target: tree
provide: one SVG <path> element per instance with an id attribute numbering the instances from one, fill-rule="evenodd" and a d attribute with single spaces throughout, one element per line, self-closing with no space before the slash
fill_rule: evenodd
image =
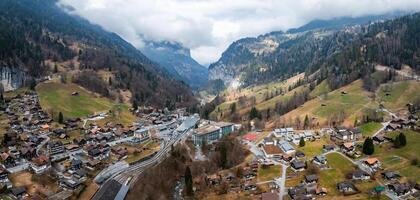
<path id="1" fill-rule="evenodd" d="M 261 119 L 261 115 L 258 110 L 254 107 L 253 106 L 250 112 L 250 120 L 254 119 L 256 118 Z"/>
<path id="2" fill-rule="evenodd" d="M 303 137 L 301 137 L 299 142 L 299 146 L 302 147 L 306 146 L 305 145 L 305 142 Z"/>
<path id="3" fill-rule="evenodd" d="M 398 137 L 399 141 L 400 141 L 400 145 L 402 146 L 406 146 L 407 142 L 406 140 L 406 136 L 402 133 L 400 133 Z"/>
<path id="4" fill-rule="evenodd" d="M 227 150 L 225 146 L 225 144 L 223 144 L 222 146 L 221 144 L 220 151 L 220 164 L 223 169 L 227 168 Z"/>
<path id="5" fill-rule="evenodd" d="M 305 115 L 304 122 L 304 128 L 306 129 L 309 125 L 309 120 L 308 115 Z"/>
<path id="6" fill-rule="evenodd" d="M 111 87 L 112 83 L 112 79 L 113 78 L 109 77 L 108 82 L 108 83 Z"/>
<path id="7" fill-rule="evenodd" d="M 4 99 L 3 92 L 0 92 L 0 104 L 3 104 L 4 103 Z"/>
<path id="8" fill-rule="evenodd" d="M 29 86 L 31 90 L 35 90 L 36 85 L 36 81 L 33 77 L 30 81 L 30 85 Z"/>
<path id="9" fill-rule="evenodd" d="M 58 68 L 57 64 L 54 64 L 54 73 L 57 73 L 58 72 Z"/>
<path id="10" fill-rule="evenodd" d="M 231 113 L 232 114 L 236 112 L 236 102 L 235 102 L 233 103 L 232 103 L 230 107 Z"/>
<path id="11" fill-rule="evenodd" d="M 185 178 L 186 192 L 188 196 L 194 195 L 193 194 L 193 180 L 190 168 L 188 167 L 190 166 L 187 166 L 185 172 Z"/>
<path id="12" fill-rule="evenodd" d="M 367 155 L 372 155 L 374 152 L 374 147 L 373 140 L 369 137 L 367 138 L 366 138 L 363 144 L 363 153 Z"/>
<path id="13" fill-rule="evenodd" d="M 136 100 L 133 100 L 132 104 L 132 108 L 135 110 L 139 109 L 138 108 L 138 105 Z"/>
<path id="14" fill-rule="evenodd" d="M 58 123 L 63 124 L 64 120 L 64 118 L 62 112 L 59 112 L 58 121 Z"/>

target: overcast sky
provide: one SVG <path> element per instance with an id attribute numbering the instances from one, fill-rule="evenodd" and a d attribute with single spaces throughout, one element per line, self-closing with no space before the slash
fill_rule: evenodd
<path id="1" fill-rule="evenodd" d="M 92 22 L 100 25 L 109 31 L 115 32 L 138 48 L 143 46 L 142 38 L 158 41 L 166 40 L 179 42 L 191 49 L 192 56 L 200 63 L 205 65 L 217 61 L 223 51 L 234 41 L 244 37 L 255 36 L 272 31 L 284 30 L 297 27 L 315 19 L 328 19 L 336 17 L 348 16 L 355 17 L 369 15 L 377 15 L 395 11 L 420 11 L 420 0 L 60 0 L 60 4 L 69 5 L 75 8 L 74 13 L 83 17 Z"/>

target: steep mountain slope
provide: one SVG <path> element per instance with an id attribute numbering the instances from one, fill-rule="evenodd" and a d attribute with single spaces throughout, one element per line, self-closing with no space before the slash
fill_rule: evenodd
<path id="1" fill-rule="evenodd" d="M 361 26 L 353 26 L 341 29 L 347 25 L 354 25 L 366 23 L 370 21 L 392 17 L 394 15 L 386 15 L 386 16 L 351 18 L 341 18 L 329 20 L 318 20 L 296 29 L 292 29 L 287 32 L 274 32 L 263 35 L 256 38 L 247 38 L 239 40 L 230 45 L 217 62 L 210 65 L 209 70 L 209 76 L 210 80 L 221 79 L 228 85 L 235 79 L 246 85 L 262 83 L 278 79 L 284 79 L 297 72 L 303 72 L 308 68 L 322 62 L 348 45 L 362 33 Z"/>
<path id="2" fill-rule="evenodd" d="M 144 48 L 140 50 L 149 58 L 154 61 L 158 63 L 167 70 L 170 74 L 187 83 L 191 88 L 196 89 L 202 86 L 207 82 L 208 76 L 208 72 L 206 68 L 198 63 L 192 58 L 190 54 L 190 50 L 184 47 L 180 43 L 165 41 L 160 42 L 147 42 Z"/>
<path id="3" fill-rule="evenodd" d="M 50 74 L 54 71 L 67 72 L 71 71 L 71 79 L 87 88 L 105 95 L 111 95 L 111 90 L 127 89 L 131 91 L 134 100 L 143 103 L 161 106 L 171 104 L 184 104 L 194 102 L 194 98 L 186 85 L 172 78 L 161 68 L 145 56 L 137 49 L 114 33 L 107 32 L 98 26 L 91 24 L 85 20 L 67 13 L 72 8 L 60 8 L 54 0 L 6 0 L 0 2 L 0 58 L 2 77 L 2 82 L 12 83 L 17 87 L 28 84 L 34 80 Z M 106 70 L 110 73 L 109 80 L 102 80 L 97 71 Z M 79 78 L 80 74 L 84 74 L 83 78 Z"/>

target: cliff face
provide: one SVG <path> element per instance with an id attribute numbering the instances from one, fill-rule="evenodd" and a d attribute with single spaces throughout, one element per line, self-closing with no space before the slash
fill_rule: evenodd
<path id="1" fill-rule="evenodd" d="M 0 70 L 0 80 L 1 86 L 3 89 L 3 91 L 11 91 L 19 88 L 23 86 L 26 81 L 26 76 L 24 72 L 19 68 L 15 67 L 11 68 L 12 67 L 1 67 Z"/>

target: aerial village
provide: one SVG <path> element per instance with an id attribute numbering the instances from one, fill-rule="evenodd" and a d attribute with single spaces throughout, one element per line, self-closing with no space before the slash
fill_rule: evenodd
<path id="1" fill-rule="evenodd" d="M 177 109 L 173 111 L 166 109 L 160 110 L 149 107 L 140 107 L 136 110 L 130 109 L 137 117 L 129 126 L 106 121 L 111 111 L 74 119 L 66 119 L 62 124 L 54 122 L 47 112 L 42 110 L 36 92 L 28 91 L 23 94 L 7 100 L 1 112 L 7 116 L 9 127 L 3 139 L 3 147 L 1 151 L 0 183 L 6 191 L 10 191 L 9 197 L 16 199 L 35 199 L 39 197 L 53 199 L 67 199 L 84 190 L 91 183 L 101 185 L 118 174 L 154 156 L 165 148 L 169 148 L 167 144 L 171 141 L 178 141 L 179 136 L 185 134 L 185 141 L 195 148 L 196 160 L 205 160 L 208 154 L 202 153 L 202 147 L 212 144 L 233 133 L 238 134 L 241 142 L 250 151 L 250 156 L 237 167 L 205 175 L 205 184 L 207 189 L 218 191 L 222 186 L 227 194 L 242 194 L 251 198 L 269 200 L 282 198 L 293 199 L 323 199 L 330 193 L 337 195 L 368 195 L 372 197 L 387 196 L 392 199 L 419 198 L 420 184 L 405 176 L 398 171 L 384 170 L 383 162 L 404 162 L 397 156 L 386 158 L 366 155 L 363 142 L 368 136 L 375 148 L 407 148 L 411 141 L 407 138 L 397 144 L 402 147 L 395 147 L 395 141 L 401 137 L 394 134 L 404 130 L 418 130 L 418 118 L 409 111 L 400 116 L 389 112 L 389 117 L 382 123 L 382 127 L 370 136 L 363 135 L 359 128 L 349 128 L 338 126 L 318 129 L 296 130 L 291 127 L 279 127 L 272 130 L 259 130 L 253 127 L 251 131 L 246 131 L 238 124 L 200 119 L 197 114 L 188 114 L 185 109 Z M 30 187 L 24 182 L 38 182 Z M 198 186 L 193 189 L 197 191 L 205 189 Z M 132 178 L 120 179 L 124 183 Z M 123 195 L 114 199 L 124 199 Z"/>

